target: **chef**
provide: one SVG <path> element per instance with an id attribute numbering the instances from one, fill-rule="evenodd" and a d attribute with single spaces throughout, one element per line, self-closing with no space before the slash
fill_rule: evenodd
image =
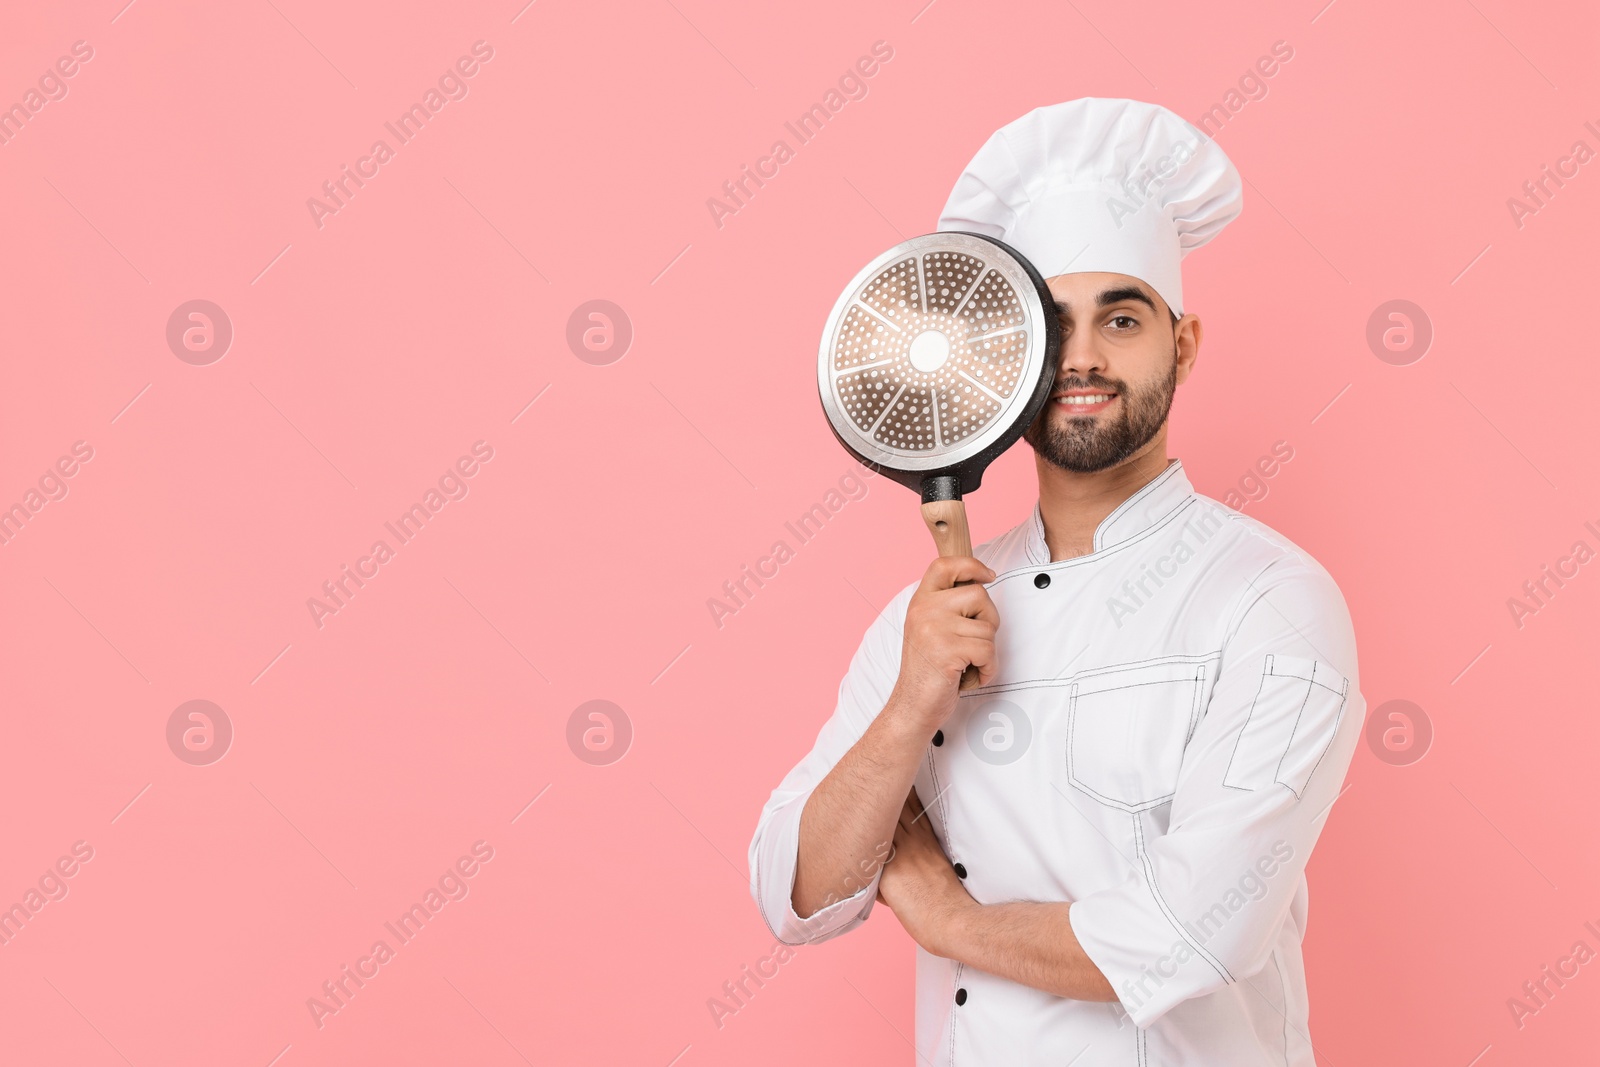
<path id="1" fill-rule="evenodd" d="M 1302 948 L 1309 902 L 1305 867 L 1340 789 L 1365 716 L 1350 613 L 1335 582 L 1319 563 L 1278 532 L 1195 491 L 1181 461 L 1168 455 L 1168 414 L 1175 391 L 1195 370 L 1203 329 L 1183 298 L 1179 263 L 1240 213 L 1239 173 L 1218 146 L 1165 108 L 1130 100 L 1080 99 L 1034 110 L 994 133 L 958 177 L 938 229 L 979 232 L 1011 244 L 1046 277 L 1064 332 L 1051 400 L 1025 435 L 1037 458 L 1038 503 L 1022 522 L 968 556 L 937 559 L 868 626 L 814 745 L 765 803 L 749 852 L 753 897 L 776 938 L 789 945 L 813 945 L 855 929 L 883 902 L 917 943 L 915 1028 L 918 1062 L 938 1067 L 1037 1064 L 1083 1067 L 1314 1065 Z M 976 689 L 957 690 L 968 663 L 980 670 Z"/>

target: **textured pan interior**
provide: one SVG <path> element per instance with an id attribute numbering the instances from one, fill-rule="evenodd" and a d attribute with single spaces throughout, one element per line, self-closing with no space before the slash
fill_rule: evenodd
<path id="1" fill-rule="evenodd" d="M 985 447 L 1012 424 L 1033 393 L 1042 366 L 1039 321 L 1043 308 L 1025 267 L 996 244 L 963 234 L 939 233 L 907 241 L 868 266 L 839 300 L 822 343 L 819 375 L 824 405 L 840 439 L 866 458 L 902 468 L 925 470 L 960 461 Z"/>

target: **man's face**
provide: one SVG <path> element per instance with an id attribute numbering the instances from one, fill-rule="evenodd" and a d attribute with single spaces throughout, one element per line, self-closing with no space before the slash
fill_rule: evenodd
<path id="1" fill-rule="evenodd" d="M 1038 454 L 1053 465 L 1075 472 L 1088 473 L 1113 468 L 1138 452 L 1163 429 L 1177 384 L 1186 378 L 1198 340 L 1198 321 L 1186 314 L 1175 326 L 1168 306 L 1152 288 L 1129 275 L 1098 272 L 1060 275 L 1048 280 L 1063 332 L 1061 358 L 1050 399 L 1024 437 Z M 1179 338 L 1192 333 L 1194 343 L 1184 343 L 1186 358 L 1180 358 Z"/>

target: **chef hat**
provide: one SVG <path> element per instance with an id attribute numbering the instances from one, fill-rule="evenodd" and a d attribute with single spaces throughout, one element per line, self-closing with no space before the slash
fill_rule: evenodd
<path id="1" fill-rule="evenodd" d="M 1241 177 L 1219 145 L 1164 107 L 1135 100 L 1084 98 L 1034 109 L 993 134 L 961 173 L 941 214 L 937 229 L 975 232 L 1004 241 L 1033 263 L 1045 279 L 1069 272 L 1115 272 L 1139 278 L 1154 288 L 1177 314 L 1182 314 L 1181 258 L 1210 240 L 1242 210 Z"/>

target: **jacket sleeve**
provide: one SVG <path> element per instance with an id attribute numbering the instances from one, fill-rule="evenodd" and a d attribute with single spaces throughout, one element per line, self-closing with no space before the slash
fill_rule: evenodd
<path id="1" fill-rule="evenodd" d="M 865 921 L 874 904 L 883 864 L 877 859 L 850 885 L 861 885 L 853 895 L 832 902 L 813 915 L 801 919 L 792 908 L 792 894 L 797 865 L 801 813 L 813 790 L 857 741 L 882 710 L 898 677 L 903 623 L 914 584 L 899 593 L 868 628 L 839 687 L 836 709 L 821 729 L 810 752 L 788 772 L 763 807 L 748 854 L 752 895 L 767 925 L 778 940 L 791 945 L 817 943 L 842 934 Z"/>
<path id="2" fill-rule="evenodd" d="M 1354 634 L 1347 606 L 1332 578 L 1313 561 L 1289 558 L 1273 564 L 1251 581 L 1225 641 L 1215 688 L 1183 755 L 1166 834 L 1151 834 L 1149 813 L 1136 817 L 1136 862 L 1120 883 L 1072 903 L 1068 918 L 1081 946 L 1111 984 L 1135 1025 L 1146 1028 L 1180 1002 L 1247 979 L 1262 970 L 1291 911 L 1309 856 L 1337 796 L 1361 734 L 1366 705 L 1359 690 Z"/>

